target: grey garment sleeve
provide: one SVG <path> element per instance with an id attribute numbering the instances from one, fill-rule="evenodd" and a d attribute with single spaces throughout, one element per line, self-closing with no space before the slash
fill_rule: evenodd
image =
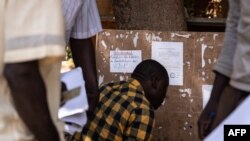
<path id="1" fill-rule="evenodd" d="M 100 18 L 96 2 L 96 0 L 63 0 L 63 6 L 66 31 L 66 35 L 65 39 L 67 44 L 70 38 L 71 37 L 77 39 L 84 39 L 89 38 L 93 36 L 99 32 L 102 31 L 102 27 Z"/>
<path id="2" fill-rule="evenodd" d="M 74 25 L 70 36 L 73 38 L 78 39 L 84 39 L 89 38 L 93 36 L 99 32 L 102 31 L 102 27 L 98 9 L 97 7 L 96 0 L 83 0 L 83 4 L 76 17 Z"/>
<path id="3" fill-rule="evenodd" d="M 233 63 L 233 72 L 231 78 L 230 84 L 234 87 L 244 91 L 250 92 L 250 11 L 249 9 L 250 5 L 250 1 L 248 0 L 230 0 L 236 2 L 233 2 L 240 6 L 240 16 L 238 28 L 238 40 L 234 58 Z"/>
<path id="4" fill-rule="evenodd" d="M 65 31 L 65 40 L 66 44 L 68 44 L 72 30 L 72 29 L 75 24 L 76 18 L 83 4 L 83 0 L 63 0 L 63 9 L 64 15 Z"/>
<path id="5" fill-rule="evenodd" d="M 239 21 L 240 9 L 238 0 L 229 0 L 229 10 L 228 17 L 226 23 L 226 29 L 224 39 L 223 47 L 219 56 L 218 62 L 217 63 L 214 68 L 214 70 L 228 77 L 230 77 L 232 73 L 233 69 L 233 62 L 234 54 L 236 49 L 237 41 L 237 28 Z"/>

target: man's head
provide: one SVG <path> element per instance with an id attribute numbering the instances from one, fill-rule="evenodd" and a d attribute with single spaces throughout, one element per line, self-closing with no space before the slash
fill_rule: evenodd
<path id="1" fill-rule="evenodd" d="M 166 70 L 161 64 L 156 61 L 149 59 L 150 60 L 145 60 L 143 61 L 139 64 L 137 66 L 132 74 L 132 78 L 134 78 L 138 80 L 141 84 L 144 90 L 145 94 L 145 95 L 148 100 L 153 106 L 156 109 L 160 106 L 162 102 L 163 102 L 166 95 L 167 90 L 169 83 L 169 79 L 168 74 Z"/>

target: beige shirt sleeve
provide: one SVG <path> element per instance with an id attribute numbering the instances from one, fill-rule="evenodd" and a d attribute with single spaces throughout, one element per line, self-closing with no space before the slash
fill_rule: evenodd
<path id="1" fill-rule="evenodd" d="M 60 135 L 61 141 L 64 141 L 63 130 L 63 124 L 58 119 L 58 111 L 60 99 L 60 62 L 64 55 L 65 51 L 63 13 L 61 0 L 7 0 L 0 0 L 0 71 L 3 67 L 3 63 L 15 63 L 35 60 L 39 60 L 39 67 L 41 74 L 46 86 L 48 104 L 52 119 Z M 18 115 L 12 101 L 8 85 L 0 72 L 0 141 L 35 141 L 34 137 L 24 124 Z M 4 25 L 4 28 L 1 26 Z"/>
<path id="2" fill-rule="evenodd" d="M 4 59 L 6 63 L 14 63 L 28 61 L 38 59 L 48 58 L 63 57 L 64 55 L 64 49 L 65 45 L 64 38 L 64 24 L 62 6 L 62 2 L 59 0 L 42 0 L 44 1 L 36 0 L 8 0 L 6 5 L 5 28 L 5 47 L 6 51 Z"/>

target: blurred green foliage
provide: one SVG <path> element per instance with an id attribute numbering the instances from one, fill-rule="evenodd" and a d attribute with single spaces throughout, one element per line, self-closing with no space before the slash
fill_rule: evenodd
<path id="1" fill-rule="evenodd" d="M 72 53 L 69 46 L 68 47 L 67 45 L 66 50 L 65 60 L 68 60 L 72 58 Z"/>

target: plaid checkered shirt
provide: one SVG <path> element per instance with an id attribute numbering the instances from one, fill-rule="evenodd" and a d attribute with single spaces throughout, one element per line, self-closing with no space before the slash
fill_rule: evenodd
<path id="1" fill-rule="evenodd" d="M 125 81 L 110 83 L 105 85 L 100 88 L 100 99 L 94 114 L 89 120 L 86 125 L 83 129 L 81 136 L 79 133 L 74 136 L 75 140 L 93 140 L 98 141 L 105 140 L 109 141 L 132 140 L 151 140 L 152 136 L 152 131 L 154 124 L 154 109 L 146 98 L 144 94 L 143 88 L 137 80 L 131 78 L 127 82 Z"/>

